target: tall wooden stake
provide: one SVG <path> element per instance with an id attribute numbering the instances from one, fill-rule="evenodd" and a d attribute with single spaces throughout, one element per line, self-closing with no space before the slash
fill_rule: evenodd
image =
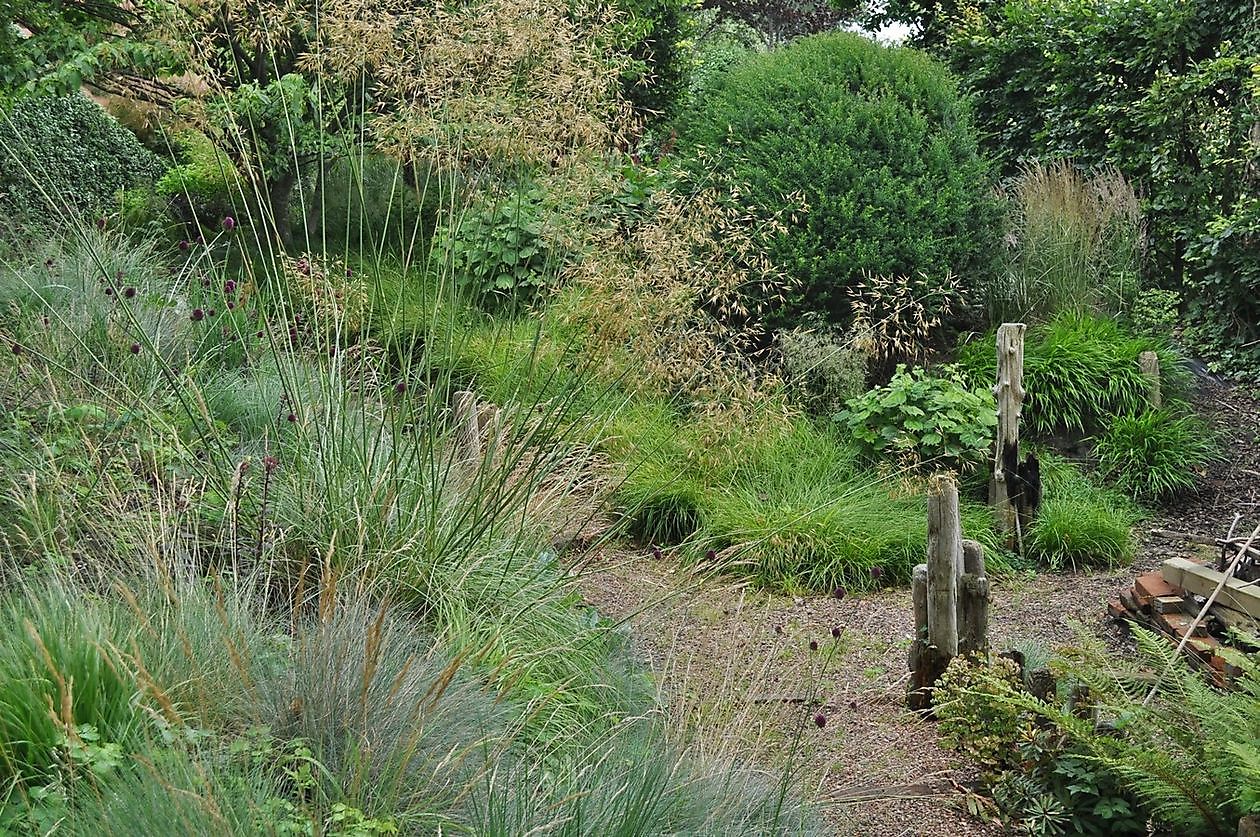
<path id="1" fill-rule="evenodd" d="M 1013 480 L 1017 478 L 1019 461 L 1019 421 L 1025 394 L 1022 380 L 1025 327 L 1024 323 L 1006 323 L 999 328 L 997 334 L 997 383 L 994 389 L 997 403 L 998 423 L 993 475 L 989 497 L 995 513 L 995 526 L 999 534 L 1005 535 L 1009 545 L 1022 551 L 1023 536 L 1018 508 L 1012 497 Z"/>
<path id="2" fill-rule="evenodd" d="M 948 666 L 950 660 L 959 653 L 959 586 L 964 567 L 964 557 L 958 489 L 952 478 L 940 477 L 934 483 L 928 497 L 928 525 L 927 564 L 916 567 L 913 576 L 912 594 L 915 610 L 916 636 L 911 646 L 909 657 L 911 673 L 907 701 L 912 709 L 925 710 L 931 707 L 931 689 Z"/>
<path id="3" fill-rule="evenodd" d="M 959 653 L 964 655 L 988 650 L 987 637 L 989 595 L 989 584 L 985 570 L 983 546 L 975 541 L 965 539 L 962 543 L 963 553 L 963 572 L 959 585 Z"/>
<path id="4" fill-rule="evenodd" d="M 1158 356 L 1154 351 L 1144 351 L 1138 357 L 1139 368 L 1147 383 L 1148 399 L 1151 407 L 1158 410 L 1162 407 L 1162 393 L 1160 364 Z"/>

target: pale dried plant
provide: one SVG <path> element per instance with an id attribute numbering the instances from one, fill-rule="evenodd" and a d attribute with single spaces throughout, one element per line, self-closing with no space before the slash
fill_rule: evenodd
<path id="1" fill-rule="evenodd" d="M 872 358 L 879 370 L 889 371 L 897 363 L 914 363 L 923 361 L 937 340 L 943 323 L 948 320 L 961 298 L 961 282 L 952 273 L 939 280 L 921 274 L 913 277 L 903 276 L 868 275 L 848 290 L 853 316 L 852 334 L 855 347 Z"/>
<path id="2" fill-rule="evenodd" d="M 717 189 L 702 188 L 688 194 L 678 190 L 660 190 L 653 195 L 642 222 L 627 229 L 612 227 L 598 231 L 587 243 L 584 259 L 567 267 L 567 281 L 581 289 L 581 301 L 567 312 L 570 324 L 579 326 L 593 355 L 616 370 L 634 369 L 631 386 L 686 395 L 715 410 L 755 401 L 774 388 L 772 379 L 753 375 L 746 351 L 755 341 L 755 323 L 761 311 L 783 299 L 790 281 L 771 261 L 762 245 L 765 239 L 784 230 L 782 217 L 759 218 Z"/>

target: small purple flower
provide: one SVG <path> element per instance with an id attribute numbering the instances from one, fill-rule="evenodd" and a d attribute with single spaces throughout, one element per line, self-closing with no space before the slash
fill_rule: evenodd
<path id="1" fill-rule="evenodd" d="M 827 718 L 825 714 L 819 713 L 814 716 L 814 722 L 818 728 L 824 728 L 827 722 Z"/>
<path id="2" fill-rule="evenodd" d="M 136 289 L 132 286 L 126 286 L 123 291 L 123 296 L 128 299 L 134 298 L 136 294 Z"/>
<path id="3" fill-rule="evenodd" d="M 17 343 L 12 343 L 11 348 L 12 354 L 17 355 L 22 354 L 22 347 Z"/>
<path id="4" fill-rule="evenodd" d="M 141 348 L 140 344 L 136 343 L 132 343 L 130 346 L 130 351 L 134 356 L 140 353 Z"/>
<path id="5" fill-rule="evenodd" d="M 873 566 L 870 570 L 871 578 L 877 581 L 881 579 L 884 574 L 884 570 L 879 566 Z"/>
<path id="6" fill-rule="evenodd" d="M 230 232 L 236 227 L 236 220 L 231 216 L 225 216 L 222 221 L 222 226 L 225 231 Z"/>
<path id="7" fill-rule="evenodd" d="M 103 217 L 98 218 L 96 223 L 98 230 L 104 230 L 106 225 L 106 219 Z"/>
<path id="8" fill-rule="evenodd" d="M 304 275 L 309 275 L 311 270 L 309 261 L 303 258 L 298 260 L 296 264 L 296 269 Z"/>
<path id="9" fill-rule="evenodd" d="M 843 628 L 839 626 L 834 626 L 831 631 L 831 634 L 834 639 L 839 639 L 843 632 Z"/>
<path id="10" fill-rule="evenodd" d="M 264 331 L 260 330 L 256 332 L 256 338 L 261 339 L 264 337 Z"/>
<path id="11" fill-rule="evenodd" d="M 190 319 L 195 322 L 199 322 L 203 320 L 205 316 L 205 312 L 200 308 L 194 308 L 190 315 Z"/>
<path id="12" fill-rule="evenodd" d="M 106 287 L 104 292 L 107 297 L 112 297 L 114 293 L 112 287 Z"/>
<path id="13" fill-rule="evenodd" d="M 815 640 L 811 640 L 809 644 L 809 649 L 812 651 L 817 651 L 819 648 L 819 643 Z"/>
<path id="14" fill-rule="evenodd" d="M 51 269 L 54 265 L 54 260 L 51 258 L 47 258 L 45 262 L 45 267 Z"/>
<path id="15" fill-rule="evenodd" d="M 276 469 L 279 465 L 278 459 L 274 456 L 268 455 L 263 458 L 263 463 L 265 471 L 269 474 Z"/>
<path id="16" fill-rule="evenodd" d="M 846 588 L 843 586 L 837 586 L 832 592 L 832 597 L 838 600 L 842 599 L 846 596 L 847 592 Z"/>
<path id="17" fill-rule="evenodd" d="M 717 557 L 715 550 L 711 549 L 706 551 L 705 560 L 711 562 L 715 561 Z"/>
<path id="18" fill-rule="evenodd" d="M 233 280 L 230 279 L 225 282 L 224 289 L 225 294 L 231 294 L 235 292 L 237 285 L 237 283 Z"/>
<path id="19" fill-rule="evenodd" d="M 290 423 L 295 423 L 297 420 L 296 414 L 292 412 L 287 414 L 286 420 Z"/>
<path id="20" fill-rule="evenodd" d="M 190 242 L 187 240 L 181 240 L 178 245 L 179 249 L 185 252 L 189 250 L 190 246 Z"/>
<path id="21" fill-rule="evenodd" d="M 227 310 L 231 311 L 235 310 L 235 302 L 229 300 L 226 304 Z"/>
<path id="22" fill-rule="evenodd" d="M 395 389 L 395 393 L 400 395 L 406 392 L 407 386 L 405 382 L 400 382 L 396 383 Z"/>
<path id="23" fill-rule="evenodd" d="M 661 560 L 662 556 L 662 552 L 661 548 L 657 545 L 653 545 L 651 548 L 651 553 L 652 557 L 656 560 Z"/>
<path id="24" fill-rule="evenodd" d="M 346 275 L 346 278 L 350 278 L 353 276 L 353 272 L 351 268 L 347 267 L 345 275 Z"/>
<path id="25" fill-rule="evenodd" d="M 217 312 L 216 309 L 211 308 L 206 312 L 208 317 L 215 317 Z"/>

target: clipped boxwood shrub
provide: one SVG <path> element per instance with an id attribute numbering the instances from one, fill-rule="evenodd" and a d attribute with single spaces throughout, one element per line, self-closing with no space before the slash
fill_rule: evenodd
<path id="1" fill-rule="evenodd" d="M 225 215 L 237 216 L 242 214 L 236 207 L 243 193 L 240 175 L 225 154 L 219 151 L 208 137 L 198 132 L 187 132 L 177 137 L 179 163 L 168 170 L 155 185 L 156 195 L 167 204 L 174 218 L 183 223 L 217 225 Z"/>
<path id="2" fill-rule="evenodd" d="M 947 71 L 925 55 L 908 49 L 883 47 L 865 37 L 848 33 L 829 33 L 800 40 L 783 49 L 747 59 L 717 81 L 707 100 L 679 124 L 683 146 L 697 158 L 696 166 L 714 166 L 719 179 L 760 212 L 787 212 L 794 221 L 771 242 L 771 256 L 800 283 L 771 325 L 792 325 L 806 312 L 817 312 L 833 323 L 843 323 L 849 314 L 849 289 L 867 275 L 926 279 L 945 288 L 949 276 L 964 277 L 960 300 L 945 292 L 932 305 L 974 303 L 994 272 L 999 215 L 986 165 L 978 155 L 969 111 Z M 802 198 L 808 207 L 806 212 L 792 214 Z"/>
<path id="3" fill-rule="evenodd" d="M 59 97 L 27 97 L 16 100 L 8 111 L 0 115 L 0 163 L 5 173 L 0 179 L 0 211 L 9 223 L 41 224 L 61 221 L 68 213 L 84 215 L 112 205 L 119 190 L 160 177 L 164 168 L 163 162 L 93 101 L 80 94 Z"/>

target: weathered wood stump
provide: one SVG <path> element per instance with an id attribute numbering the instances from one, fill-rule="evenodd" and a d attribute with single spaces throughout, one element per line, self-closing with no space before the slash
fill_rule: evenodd
<path id="1" fill-rule="evenodd" d="M 957 484 L 952 479 L 938 478 L 928 497 L 928 562 L 915 566 L 912 577 L 912 593 L 915 621 L 915 633 L 909 652 L 910 681 L 908 686 L 907 703 L 912 710 L 925 711 L 931 709 L 931 691 L 954 657 L 962 653 L 974 653 L 987 648 L 988 580 L 984 573 L 983 549 L 977 542 L 963 541 Z"/>

